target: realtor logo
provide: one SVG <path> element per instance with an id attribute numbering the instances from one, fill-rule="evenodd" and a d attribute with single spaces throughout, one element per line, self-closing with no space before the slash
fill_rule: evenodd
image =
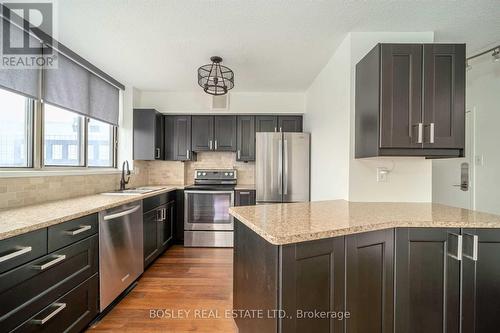
<path id="1" fill-rule="evenodd" d="M 53 45 L 55 41 L 52 37 L 54 32 L 53 17 L 53 2 L 18 2 L 2 1 L 0 5 L 1 14 L 2 18 L 1 23 L 1 59 L 0 68 L 5 69 L 18 69 L 55 68 L 56 62 L 56 58 L 54 53 L 48 45 Z"/>

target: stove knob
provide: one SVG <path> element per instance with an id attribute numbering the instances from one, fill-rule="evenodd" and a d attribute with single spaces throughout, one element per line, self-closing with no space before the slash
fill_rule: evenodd
<path id="1" fill-rule="evenodd" d="M 206 172 L 202 172 L 204 173 L 201 175 L 206 176 Z"/>
<path id="2" fill-rule="evenodd" d="M 228 176 L 229 174 L 227 172 L 223 175 Z"/>
<path id="3" fill-rule="evenodd" d="M 230 174 L 229 172 L 229 176 L 233 176 L 233 175 L 232 171 Z"/>

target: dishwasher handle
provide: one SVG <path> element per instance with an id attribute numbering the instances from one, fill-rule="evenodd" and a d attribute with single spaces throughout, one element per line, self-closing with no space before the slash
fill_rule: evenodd
<path id="1" fill-rule="evenodd" d="M 120 212 L 104 216 L 103 218 L 105 221 L 114 219 L 128 215 L 129 215 L 137 211 L 142 206 L 138 205 L 130 209 Z"/>

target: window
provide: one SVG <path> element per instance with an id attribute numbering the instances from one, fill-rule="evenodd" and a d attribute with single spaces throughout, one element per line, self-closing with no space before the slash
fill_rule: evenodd
<path id="1" fill-rule="evenodd" d="M 84 166 L 84 156 L 82 147 L 83 139 L 83 117 L 75 113 L 53 106 L 49 104 L 45 104 L 44 109 L 44 165 L 49 166 Z"/>
<path id="2" fill-rule="evenodd" d="M 0 89 L 0 167 L 31 167 L 32 143 L 32 126 L 33 100 L 22 95 L 11 92 L 6 90 Z"/>
<path id="3" fill-rule="evenodd" d="M 114 163 L 113 159 L 114 145 L 114 127 L 106 123 L 98 121 L 93 119 L 89 119 L 88 128 L 88 165 L 95 167 L 112 167 Z"/>

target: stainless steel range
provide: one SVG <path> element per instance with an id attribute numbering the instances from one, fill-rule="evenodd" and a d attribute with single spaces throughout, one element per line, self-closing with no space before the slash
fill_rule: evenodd
<path id="1" fill-rule="evenodd" d="M 195 170 L 194 184 L 185 188 L 184 237 L 184 245 L 190 247 L 233 247 L 233 232 L 234 226 L 233 217 L 228 213 L 229 207 L 234 206 L 234 188 L 237 182 L 237 174 L 236 170 L 210 170 Z"/>

